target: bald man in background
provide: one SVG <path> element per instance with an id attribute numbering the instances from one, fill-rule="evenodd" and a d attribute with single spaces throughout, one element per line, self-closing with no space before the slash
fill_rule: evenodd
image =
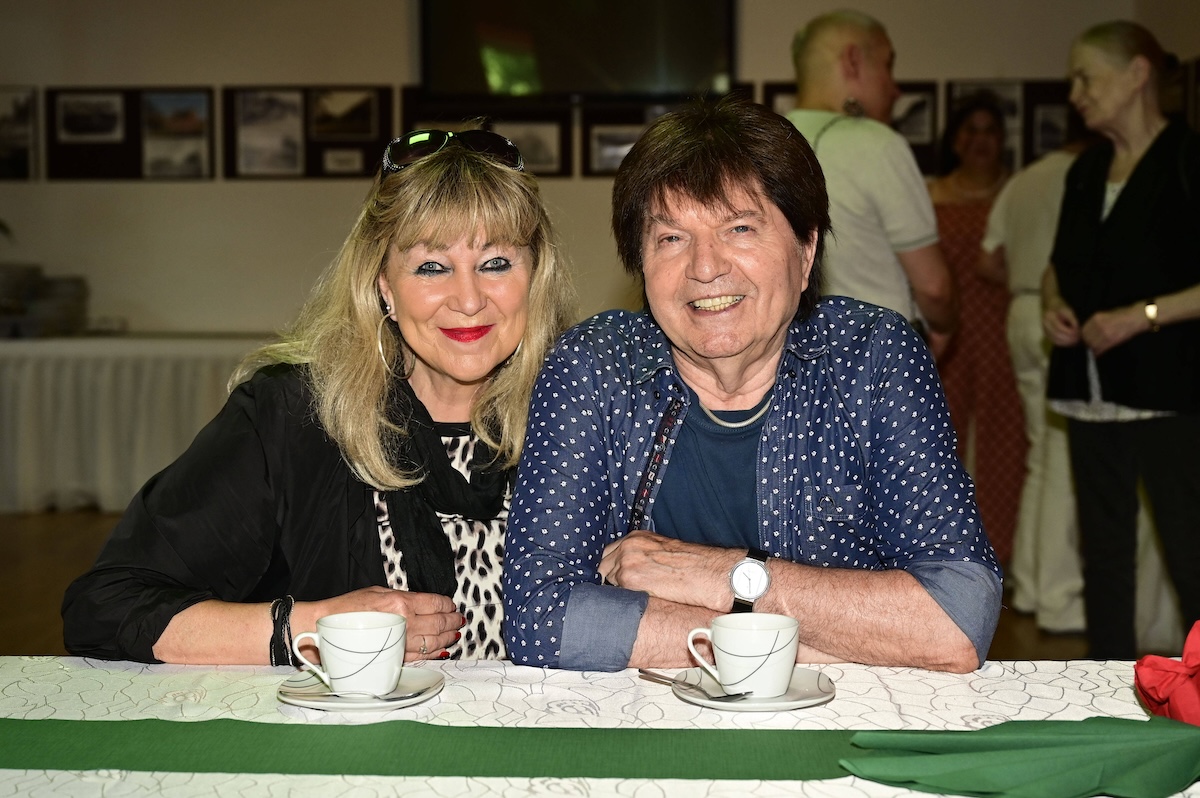
<path id="1" fill-rule="evenodd" d="M 813 19 L 795 35 L 792 55 L 797 78 L 796 110 L 786 115 L 813 147 L 825 175 L 830 199 L 833 236 L 827 243 L 824 294 L 849 296 L 896 310 L 922 330 L 936 357 L 942 354 L 957 324 L 957 303 L 951 274 L 939 248 L 936 218 L 923 179 L 908 142 L 890 127 L 892 106 L 900 93 L 892 76 L 895 54 L 886 31 L 876 19 L 856 11 L 835 11 Z"/>

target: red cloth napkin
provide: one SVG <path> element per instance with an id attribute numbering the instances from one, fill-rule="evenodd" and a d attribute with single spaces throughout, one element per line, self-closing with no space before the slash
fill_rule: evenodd
<path id="1" fill-rule="evenodd" d="M 1140 698 L 1152 713 L 1200 726 L 1200 621 L 1193 626 L 1185 642 L 1181 660 L 1153 655 L 1144 656 L 1134 664 L 1134 686 Z"/>

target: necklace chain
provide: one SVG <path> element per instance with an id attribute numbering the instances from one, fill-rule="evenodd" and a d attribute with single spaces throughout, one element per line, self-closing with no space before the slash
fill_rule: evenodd
<path id="1" fill-rule="evenodd" d="M 701 403 L 698 403 L 701 409 L 708 418 L 716 424 L 722 427 L 730 429 L 739 429 L 747 427 L 759 420 L 766 412 L 770 404 L 770 397 L 768 396 L 764 401 L 761 408 L 751 417 L 739 422 L 731 422 L 721 419 Z"/>

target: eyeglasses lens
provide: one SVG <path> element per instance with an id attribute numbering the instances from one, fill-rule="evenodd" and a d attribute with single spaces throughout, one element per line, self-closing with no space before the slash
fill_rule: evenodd
<path id="1" fill-rule="evenodd" d="M 397 172 L 415 161 L 439 151 L 452 140 L 469 149 L 496 159 L 504 165 L 523 172 L 523 159 L 517 147 L 505 137 L 486 130 L 469 130 L 458 133 L 451 133 L 438 130 L 417 130 L 394 140 L 385 148 L 383 163 L 384 171 Z"/>
<path id="2" fill-rule="evenodd" d="M 451 134 L 438 130 L 417 130 L 391 141 L 384 152 L 384 166 L 387 171 L 395 172 L 419 159 L 439 151 L 445 146 Z"/>

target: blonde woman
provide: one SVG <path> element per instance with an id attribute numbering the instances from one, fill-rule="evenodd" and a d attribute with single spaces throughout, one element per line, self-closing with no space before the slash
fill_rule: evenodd
<path id="1" fill-rule="evenodd" d="M 77 655 L 152 662 L 254 664 L 292 662 L 290 639 L 331 613 L 369 609 L 406 615 L 408 658 L 503 658 L 499 580 L 513 471 L 522 447 L 529 394 L 547 348 L 571 319 L 568 281 L 540 195 L 515 146 L 496 133 L 416 131 L 391 142 L 354 228 L 292 328 L 277 342 L 250 355 L 230 381 L 235 386 L 225 407 L 178 460 L 150 481 L 135 498 L 91 570 L 69 586 L 63 608 L 66 648 Z"/>

